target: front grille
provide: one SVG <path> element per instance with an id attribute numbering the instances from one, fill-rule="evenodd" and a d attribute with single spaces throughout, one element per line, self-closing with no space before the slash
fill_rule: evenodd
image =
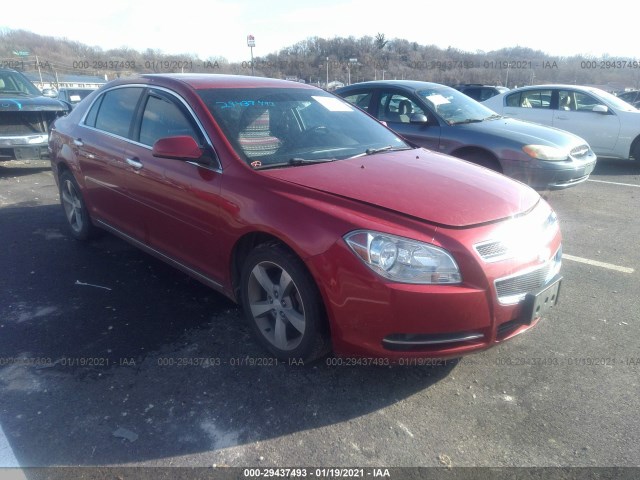
<path id="1" fill-rule="evenodd" d="M 486 261 L 490 261 L 504 256 L 509 253 L 509 248 L 501 241 L 491 241 L 475 245 L 475 248 L 479 255 Z"/>
<path id="2" fill-rule="evenodd" d="M 495 285 L 498 299 L 501 304 L 511 304 L 516 303 L 523 299 L 527 293 L 534 292 L 547 284 L 552 277 L 558 273 L 561 263 L 562 251 L 561 247 L 552 258 L 542 265 L 511 276 L 496 280 Z"/>
<path id="3" fill-rule="evenodd" d="M 580 146 L 573 148 L 570 153 L 571 156 L 579 159 L 588 156 L 589 152 L 589 147 L 586 145 L 580 145 Z"/>
<path id="4" fill-rule="evenodd" d="M 25 135 L 43 133 L 48 132 L 50 122 L 54 120 L 56 116 L 56 112 L 43 112 L 39 111 L 31 112 L 15 112 L 0 112 L 0 135 Z"/>
<path id="5" fill-rule="evenodd" d="M 549 273 L 552 263 L 548 263 L 533 271 L 527 273 L 502 280 L 496 281 L 496 290 L 500 301 L 504 303 L 511 303 L 507 301 L 511 297 L 523 296 L 527 293 L 538 289 L 544 285 Z"/>

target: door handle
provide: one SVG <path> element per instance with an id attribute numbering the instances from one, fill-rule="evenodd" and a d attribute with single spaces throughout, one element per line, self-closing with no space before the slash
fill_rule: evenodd
<path id="1" fill-rule="evenodd" d="M 569 118 L 569 117 L 562 115 L 558 115 L 557 114 L 556 119 L 563 120 L 568 120 Z"/>
<path id="2" fill-rule="evenodd" d="M 84 145 L 83 140 L 82 142 L 81 138 L 76 138 L 78 139 L 74 139 L 73 142 L 75 146 L 79 146 L 80 147 Z"/>
<path id="3" fill-rule="evenodd" d="M 139 160 L 139 159 L 135 157 L 133 158 L 128 158 L 128 156 L 125 160 L 127 164 L 131 166 L 135 169 L 137 170 L 142 169 L 143 165 Z"/>

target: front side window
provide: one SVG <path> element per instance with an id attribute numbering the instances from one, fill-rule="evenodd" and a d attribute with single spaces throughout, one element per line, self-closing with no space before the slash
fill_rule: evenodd
<path id="1" fill-rule="evenodd" d="M 218 88 L 197 91 L 240 157 L 255 168 L 295 165 L 320 161 L 333 161 L 387 149 L 406 149 L 410 148 L 404 141 L 373 119 L 341 99 L 317 89 L 295 88 L 242 88 L 222 89 Z"/>
<path id="2" fill-rule="evenodd" d="M 140 87 L 128 87 L 126 88 L 118 88 L 108 91 L 104 94 L 95 118 L 95 128 L 124 137 L 128 137 L 134 112 L 143 89 Z M 92 112 L 90 112 L 85 123 L 91 125 L 89 122 Z"/>
<path id="3" fill-rule="evenodd" d="M 424 110 L 417 105 L 414 101 L 404 95 L 391 92 L 383 92 L 380 96 L 380 102 L 378 108 L 378 118 L 381 120 L 394 123 L 410 123 L 410 119 L 413 114 L 424 114 Z"/>
<path id="4" fill-rule="evenodd" d="M 140 129 L 139 142 L 151 146 L 160 138 L 175 136 L 191 136 L 196 142 L 201 143 L 191 123 L 185 115 L 175 103 L 161 96 L 149 95 L 143 115 Z"/>

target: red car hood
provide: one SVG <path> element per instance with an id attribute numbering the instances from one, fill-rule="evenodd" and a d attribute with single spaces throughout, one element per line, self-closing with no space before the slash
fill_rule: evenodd
<path id="1" fill-rule="evenodd" d="M 438 154 L 422 149 L 384 153 L 333 162 L 262 171 L 268 176 L 395 211 L 444 226 L 463 227 L 496 221 L 528 211 L 539 201 L 539 195 L 533 189 L 494 172 L 445 155 Z"/>

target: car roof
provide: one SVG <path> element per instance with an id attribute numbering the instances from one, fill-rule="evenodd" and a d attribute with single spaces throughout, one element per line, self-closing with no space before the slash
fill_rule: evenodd
<path id="1" fill-rule="evenodd" d="M 544 84 L 542 85 L 534 85 L 519 87 L 511 90 L 510 92 L 532 89 L 541 89 L 545 88 L 558 89 L 572 89 L 576 90 L 597 91 L 601 91 L 603 90 L 597 87 L 583 85 L 563 84 Z"/>
<path id="2" fill-rule="evenodd" d="M 285 80 L 275 79 L 260 77 L 237 75 L 209 74 L 204 73 L 200 74 L 189 73 L 183 74 L 175 73 L 177 74 L 144 74 L 139 77 L 129 78 L 122 83 L 135 83 L 136 80 L 145 79 L 150 83 L 164 83 L 164 84 L 176 82 L 186 84 L 195 90 L 213 88 L 300 88 L 315 89 L 317 88 L 302 83 Z"/>
<path id="3" fill-rule="evenodd" d="M 371 81 L 352 84 L 348 86 L 337 89 L 336 91 L 351 89 L 358 87 L 390 87 L 388 86 L 400 87 L 411 90 L 419 90 L 425 88 L 443 87 L 448 88 L 452 88 L 439 83 L 419 81 L 409 80 L 379 80 L 375 81 Z"/>

